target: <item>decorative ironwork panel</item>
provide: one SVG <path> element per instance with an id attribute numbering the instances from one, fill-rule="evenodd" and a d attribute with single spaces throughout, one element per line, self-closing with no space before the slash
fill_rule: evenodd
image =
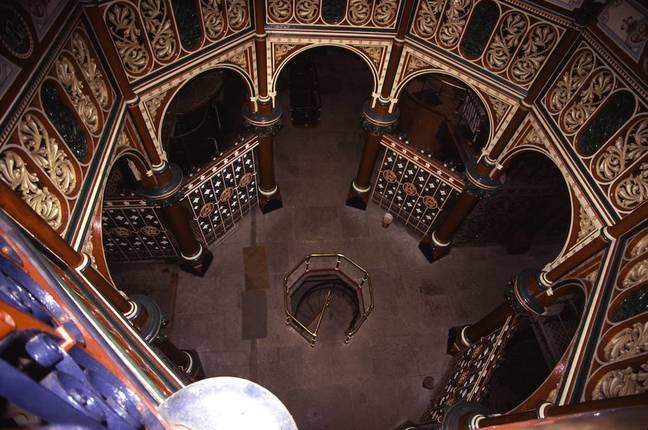
<path id="1" fill-rule="evenodd" d="M 442 210 L 450 202 L 463 190 L 463 182 L 456 174 L 437 162 L 426 157 L 416 154 L 392 137 L 384 136 L 381 143 L 386 149 L 372 194 L 372 200 L 390 213 L 401 220 L 409 227 L 423 235 L 428 233 Z"/>
<path id="2" fill-rule="evenodd" d="M 250 211 L 258 202 L 254 149 L 257 144 L 257 140 L 250 140 L 227 155 L 202 168 L 195 178 L 186 185 L 184 194 L 191 208 L 193 217 L 196 221 L 205 244 L 211 244 L 231 230 L 242 217 Z"/>
<path id="3" fill-rule="evenodd" d="M 483 337 L 456 356 L 448 374 L 443 389 L 433 401 L 423 417 L 423 422 L 441 422 L 446 409 L 451 406 L 461 401 L 469 401 L 480 402 L 493 371 L 502 357 L 505 348 L 515 329 L 514 321 L 509 317 L 505 324 L 499 329 L 487 336 Z"/>
<path id="4" fill-rule="evenodd" d="M 141 201 L 107 201 L 102 214 L 103 240 L 107 261 L 129 261 L 173 258 L 179 256 L 171 240 L 158 215 L 156 207 L 152 206 L 147 206 Z"/>

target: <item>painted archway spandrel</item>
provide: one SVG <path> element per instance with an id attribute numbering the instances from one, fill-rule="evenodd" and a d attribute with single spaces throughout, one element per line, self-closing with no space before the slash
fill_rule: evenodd
<path id="1" fill-rule="evenodd" d="M 494 126 L 495 130 L 498 130 L 502 124 L 506 116 L 509 112 L 512 107 L 511 104 L 498 98 L 491 96 L 487 96 L 488 101 L 490 109 L 493 113 L 494 122 Z"/>
<path id="2" fill-rule="evenodd" d="M 162 91 L 164 92 L 158 93 L 150 98 L 143 100 L 144 104 L 154 126 L 155 129 L 159 123 L 161 115 L 159 115 L 161 110 L 160 108 L 163 107 L 163 102 L 165 102 L 167 97 L 167 91 Z"/>

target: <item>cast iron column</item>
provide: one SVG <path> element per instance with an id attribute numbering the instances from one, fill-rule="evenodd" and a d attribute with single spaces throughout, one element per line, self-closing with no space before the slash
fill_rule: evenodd
<path id="1" fill-rule="evenodd" d="M 267 37 L 265 30 L 265 2 L 261 0 L 255 0 L 254 4 L 255 22 L 255 46 L 258 75 L 258 94 L 256 103 L 243 106 L 243 116 L 247 123 L 258 137 L 259 141 L 258 154 L 259 190 L 259 203 L 260 209 L 264 214 L 280 208 L 283 206 L 279 187 L 275 180 L 274 169 L 273 136 L 281 126 L 282 111 L 278 106 L 273 106 L 273 101 L 269 94 L 267 75 L 266 41 Z"/>
<path id="2" fill-rule="evenodd" d="M 419 244 L 419 249 L 431 263 L 443 257 L 449 253 L 452 238 L 463 222 L 471 212 L 481 198 L 483 198 L 497 191 L 500 184 L 500 180 L 481 176 L 476 172 L 476 166 L 466 166 L 466 187 L 451 207 L 447 215 L 435 231 L 425 236 Z"/>
<path id="3" fill-rule="evenodd" d="M 403 7 L 403 11 L 397 26 L 397 31 L 392 44 L 389 60 L 379 97 L 371 102 L 365 103 L 362 114 L 363 129 L 368 133 L 356 176 L 351 183 L 346 200 L 346 205 L 360 209 L 366 209 L 371 187 L 371 178 L 380 148 L 380 142 L 381 136 L 394 130 L 398 122 L 399 111 L 390 98 L 405 40 L 404 39 L 411 16 L 414 10 L 414 0 L 406 0 Z"/>

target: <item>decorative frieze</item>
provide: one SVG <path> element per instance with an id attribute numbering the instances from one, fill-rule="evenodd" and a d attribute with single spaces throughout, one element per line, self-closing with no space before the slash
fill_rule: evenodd
<path id="1" fill-rule="evenodd" d="M 608 399 L 640 394 L 648 392 L 648 363 L 644 363 L 636 369 L 632 367 L 611 371 L 603 376 L 596 386 L 592 398 L 596 400 Z"/>
<path id="2" fill-rule="evenodd" d="M 648 352 L 648 322 L 638 322 L 629 327 L 625 328 L 616 334 L 606 345 L 604 349 L 605 360 L 614 361 L 623 358 L 625 359 L 641 353 Z"/>

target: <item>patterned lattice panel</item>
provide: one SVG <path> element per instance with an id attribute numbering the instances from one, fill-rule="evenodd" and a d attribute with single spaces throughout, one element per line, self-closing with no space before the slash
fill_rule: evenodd
<path id="1" fill-rule="evenodd" d="M 103 240 L 105 253 L 108 261 L 123 261 L 154 260 L 178 257 L 177 253 L 154 207 L 142 206 L 132 207 L 125 207 L 120 204 L 118 205 L 107 202 L 102 214 Z"/>
<path id="2" fill-rule="evenodd" d="M 248 143 L 241 149 L 201 170 L 196 179 L 192 180 L 185 189 L 185 194 L 203 239 L 207 244 L 211 244 L 223 236 L 236 225 L 236 223 L 258 203 L 257 184 L 254 153 L 255 144 Z"/>
<path id="3" fill-rule="evenodd" d="M 480 401 L 484 395 L 484 391 L 490 379 L 492 372 L 502 358 L 504 350 L 515 329 L 514 319 L 509 318 L 503 326 L 489 335 L 481 338 L 478 342 L 474 343 L 456 357 L 448 374 L 443 389 L 433 401 L 423 417 L 424 422 L 441 422 L 446 409 L 451 406 L 461 401 Z"/>
<path id="4" fill-rule="evenodd" d="M 423 235 L 429 232 L 443 208 L 457 196 L 462 188 L 462 182 L 456 175 L 433 163 L 426 158 L 421 157 L 390 137 L 386 137 L 380 142 L 385 148 L 385 152 L 373 191 L 373 201 L 388 212 L 405 223 L 409 227 Z"/>

